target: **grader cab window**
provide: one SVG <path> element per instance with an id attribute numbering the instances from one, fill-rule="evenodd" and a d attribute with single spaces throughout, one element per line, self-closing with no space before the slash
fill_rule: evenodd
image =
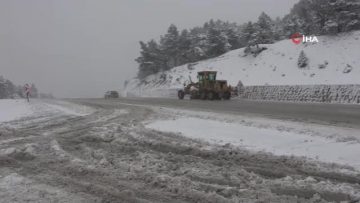
<path id="1" fill-rule="evenodd" d="M 208 79 L 211 81 L 215 81 L 216 79 L 216 75 L 214 73 L 210 73 L 208 76 Z"/>
<path id="2" fill-rule="evenodd" d="M 203 81 L 204 80 L 204 76 L 203 75 L 199 75 L 198 78 L 199 81 Z"/>

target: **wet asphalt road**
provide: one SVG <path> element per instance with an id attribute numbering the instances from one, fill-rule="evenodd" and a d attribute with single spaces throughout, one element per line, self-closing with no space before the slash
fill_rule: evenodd
<path id="1" fill-rule="evenodd" d="M 190 110 L 217 112 L 218 113 L 226 113 L 240 115 L 258 116 L 279 119 L 312 123 L 355 128 L 360 128 L 360 105 L 327 104 L 313 103 L 297 103 L 283 102 L 261 101 L 257 101 L 236 99 L 228 101 L 213 101 L 191 100 L 188 99 L 180 100 L 173 98 L 122 98 L 118 99 L 111 99 L 107 100 L 103 99 L 81 99 L 82 102 L 97 103 L 100 105 L 106 104 L 107 105 L 127 104 L 134 105 L 145 105 L 175 108 Z"/>

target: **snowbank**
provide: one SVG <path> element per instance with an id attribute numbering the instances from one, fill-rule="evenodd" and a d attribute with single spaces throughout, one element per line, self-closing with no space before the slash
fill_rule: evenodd
<path id="1" fill-rule="evenodd" d="M 31 108 L 31 104 L 26 101 L 23 99 L 1 99 L 0 102 L 0 123 L 3 122 L 13 120 L 33 114 L 33 109 Z"/>
<path id="2" fill-rule="evenodd" d="M 86 106 L 76 104 L 69 102 L 58 100 L 42 100 L 32 99 L 29 103 L 23 99 L 16 100 L 10 99 L 0 99 L 0 123 L 3 122 L 14 120 L 29 116 L 37 116 L 41 115 L 45 113 L 56 114 L 62 114 L 78 116 L 83 116 L 88 115 L 94 112 L 94 109 Z"/>
<path id="3" fill-rule="evenodd" d="M 230 84 L 235 86 L 240 80 L 246 86 L 281 85 L 323 85 L 360 84 L 360 49 L 360 31 L 348 33 L 343 33 L 337 36 L 319 36 L 320 43 L 314 44 L 302 44 L 296 45 L 290 40 L 285 40 L 269 45 L 262 45 L 260 46 L 268 48 L 255 57 L 252 55 L 244 55 L 244 48 L 231 51 L 221 56 L 211 59 L 177 67 L 165 72 L 151 75 L 141 81 L 134 79 L 129 82 L 126 88 L 126 92 L 130 95 L 142 96 L 151 94 L 154 89 L 173 89 L 182 88 L 184 82 L 188 81 L 190 76 L 193 81 L 196 81 L 197 71 L 210 70 L 218 71 L 218 79 L 224 79 L 228 80 Z M 309 66 L 304 68 L 299 68 L 297 64 L 299 56 L 301 51 L 304 51 L 309 60 Z"/>
<path id="4" fill-rule="evenodd" d="M 181 118 L 173 120 L 168 120 L 158 121 L 145 125 L 149 128 L 161 131 L 181 133 L 184 136 L 196 139 L 207 141 L 211 143 L 224 145 L 229 144 L 255 151 L 263 151 L 272 153 L 276 155 L 302 156 L 320 161 L 348 165 L 360 169 L 360 146 L 360 142 L 340 142 L 336 139 L 332 139 L 320 136 L 316 136 L 292 131 L 283 131 L 279 129 L 267 128 L 262 128 L 251 126 L 242 125 L 238 123 L 223 122 L 214 120 L 195 118 Z"/>

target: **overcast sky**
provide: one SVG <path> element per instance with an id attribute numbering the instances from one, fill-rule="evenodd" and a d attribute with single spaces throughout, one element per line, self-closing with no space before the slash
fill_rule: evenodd
<path id="1" fill-rule="evenodd" d="M 165 33 L 169 25 L 173 23 L 180 29 L 202 25 L 211 18 L 241 23 L 256 19 L 263 10 L 272 17 L 282 16 L 288 13 L 290 9 L 298 0 L 0 0 L 0 74 L 18 84 L 35 83 L 42 92 L 51 92 L 59 97 L 100 97 L 106 90 L 119 89 L 123 86 L 124 80 L 134 77 L 137 71 L 137 65 L 133 60 L 138 56 L 139 50 L 138 40 L 146 41 L 153 38 L 157 39 L 160 35 Z"/>

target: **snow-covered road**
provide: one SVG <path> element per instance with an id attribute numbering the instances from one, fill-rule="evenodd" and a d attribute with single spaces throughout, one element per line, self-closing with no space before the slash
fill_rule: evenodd
<path id="1" fill-rule="evenodd" d="M 249 202 L 325 202 L 356 201 L 360 200 L 360 172 L 353 168 L 354 164 L 335 160 L 338 164 L 332 164 L 324 157 L 342 154 L 348 156 L 354 148 L 344 146 L 351 142 L 355 145 L 360 142 L 356 134 L 359 129 L 271 119 L 266 117 L 248 116 L 159 107 L 145 104 L 140 105 L 119 100 L 83 99 L 82 100 L 62 101 L 53 100 L 45 101 L 37 100 L 30 104 L 24 103 L 20 105 L 29 105 L 29 114 L 18 114 L 0 123 L 0 202 L 207 202 L 222 202 L 226 203 Z M 332 140 L 337 148 L 329 152 L 328 156 L 313 150 L 312 144 L 317 144 L 320 149 L 329 149 L 321 145 L 328 145 L 327 140 Z M 320 157 L 313 157 L 317 152 Z M 354 157 L 353 161 L 359 161 Z"/>

